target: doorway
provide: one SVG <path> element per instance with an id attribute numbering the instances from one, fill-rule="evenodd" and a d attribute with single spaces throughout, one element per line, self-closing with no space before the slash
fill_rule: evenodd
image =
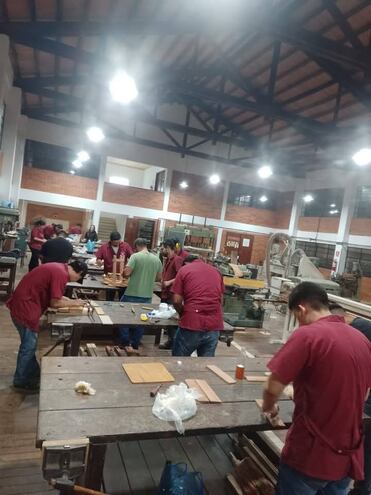
<path id="1" fill-rule="evenodd" d="M 249 264 L 251 260 L 254 236 L 250 235 L 237 233 L 233 232 L 227 232 L 225 244 L 224 249 L 225 254 L 231 258 L 231 263 Z"/>

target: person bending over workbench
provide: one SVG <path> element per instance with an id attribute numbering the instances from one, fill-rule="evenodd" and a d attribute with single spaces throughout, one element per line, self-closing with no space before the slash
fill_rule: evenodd
<path id="1" fill-rule="evenodd" d="M 135 242 L 136 253 L 131 256 L 127 265 L 124 270 L 124 277 L 130 277 L 127 289 L 120 302 L 150 304 L 152 301 L 153 290 L 155 281 L 160 281 L 162 274 L 162 265 L 160 259 L 155 255 L 149 252 L 147 248 L 147 241 L 142 238 L 138 238 Z M 131 347 L 136 350 L 138 349 L 144 330 L 142 326 L 139 326 L 130 328 L 123 326 L 119 328 L 119 337 L 120 345 L 127 348 Z"/>
<path id="2" fill-rule="evenodd" d="M 350 493 L 352 495 L 371 495 L 371 425 L 367 425 L 365 428 L 364 455 L 364 480 L 356 481 L 354 488 Z M 370 342 L 371 340 L 371 321 L 367 319 L 349 314 L 337 303 L 333 303 L 329 305 L 331 313 L 344 318 L 347 323 L 367 337 Z M 369 416 L 371 416 L 371 394 L 370 394 L 365 404 L 364 412 Z"/>
<path id="3" fill-rule="evenodd" d="M 97 263 L 100 267 L 103 263 L 104 269 L 104 274 L 113 273 L 113 257 L 116 256 L 117 262 L 122 255 L 125 259 L 125 263 L 133 253 L 131 246 L 127 243 L 121 240 L 121 235 L 118 231 L 113 231 L 110 235 L 110 241 L 102 245 L 98 250 L 96 254 Z M 107 291 L 107 300 L 114 301 L 116 292 L 116 290 Z M 119 293 L 119 300 L 124 294 L 126 288 L 118 289 Z M 119 263 L 116 264 L 119 266 Z"/>
<path id="4" fill-rule="evenodd" d="M 220 331 L 224 329 L 223 313 L 222 306 L 223 302 L 224 286 L 222 276 L 218 270 L 197 257 L 190 255 L 184 260 L 185 264 L 178 272 L 171 288 L 173 295 L 173 304 L 180 316 L 180 323 L 175 335 L 172 352 L 172 356 L 189 356 L 196 350 L 198 356 L 214 356 L 219 337 Z"/>
<path id="5" fill-rule="evenodd" d="M 363 450 L 362 419 L 364 402 L 371 384 L 371 344 L 361 332 L 356 332 L 339 317 L 330 313 L 327 293 L 318 284 L 303 282 L 294 288 L 289 298 L 288 307 L 294 314 L 300 326 L 267 365 L 271 372 L 263 396 L 263 410 L 271 421 L 278 415 L 277 402 L 285 387 L 293 381 L 295 409 L 291 426 L 282 452 L 277 489 L 277 495 L 314 495 L 319 494 L 346 495 L 351 479 L 363 479 Z"/>
<path id="6" fill-rule="evenodd" d="M 39 386 L 40 369 L 35 354 L 36 353 L 40 318 L 48 307 L 59 308 L 84 305 L 82 300 L 73 300 L 63 296 L 67 282 L 82 282 L 88 268 L 85 262 L 77 260 L 69 264 L 53 263 L 44 264 L 34 269 L 23 277 L 7 303 L 12 320 L 19 333 L 21 341 L 18 353 L 16 369 L 13 381 L 14 388 L 37 390 Z"/>
<path id="7" fill-rule="evenodd" d="M 73 247 L 71 242 L 66 239 L 68 234 L 65 231 L 61 230 L 55 238 L 47 240 L 42 246 L 40 252 L 40 256 L 43 263 L 57 262 L 58 263 L 68 263 L 73 253 Z"/>
<path id="8" fill-rule="evenodd" d="M 176 243 L 173 239 L 165 240 L 163 244 L 166 256 L 166 260 L 163 266 L 162 279 L 161 303 L 172 304 L 172 298 L 171 287 L 173 284 L 178 271 L 183 265 L 183 258 L 176 255 Z M 160 349 L 164 349 L 171 350 L 173 345 L 175 330 L 170 328 L 167 332 L 168 340 L 159 346 Z"/>

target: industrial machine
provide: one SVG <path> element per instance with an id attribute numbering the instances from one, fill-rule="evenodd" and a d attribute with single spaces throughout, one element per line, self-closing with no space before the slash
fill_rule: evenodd
<path id="1" fill-rule="evenodd" d="M 192 254 L 197 254 L 204 258 L 211 258 L 215 250 L 215 231 L 213 227 L 203 226 L 198 226 L 191 224 L 175 224 L 174 227 L 165 228 L 164 240 L 177 238 L 184 248 Z"/>
<path id="2" fill-rule="evenodd" d="M 231 325 L 235 327 L 243 327 L 262 328 L 265 310 L 263 306 L 264 300 L 264 295 L 260 296 L 252 295 L 244 289 L 227 286 L 224 298 L 224 305 L 223 309 L 224 313 L 224 320 Z"/>

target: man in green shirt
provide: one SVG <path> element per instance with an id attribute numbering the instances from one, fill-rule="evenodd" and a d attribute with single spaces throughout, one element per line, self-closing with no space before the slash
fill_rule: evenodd
<path id="1" fill-rule="evenodd" d="M 155 281 L 160 281 L 162 274 L 162 264 L 159 258 L 147 250 L 147 241 L 141 238 L 137 238 L 134 244 L 137 252 L 131 256 L 124 270 L 124 277 L 130 277 L 125 294 L 121 297 L 121 302 L 138 303 L 142 303 L 147 304 L 152 302 L 152 296 Z M 125 327 L 119 327 L 119 336 L 120 344 L 125 347 L 131 347 L 137 350 L 139 346 L 144 330 L 141 326 L 129 328 Z"/>

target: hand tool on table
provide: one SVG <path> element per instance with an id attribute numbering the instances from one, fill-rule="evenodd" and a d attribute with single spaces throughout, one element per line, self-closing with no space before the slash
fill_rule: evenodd
<path id="1" fill-rule="evenodd" d="M 59 491 L 61 495 L 83 494 L 88 495 L 105 495 L 104 492 L 94 490 L 77 485 L 75 485 L 73 481 L 65 478 L 61 478 L 57 479 L 52 479 L 50 482 L 51 486 L 52 486 Z"/>
<path id="2" fill-rule="evenodd" d="M 150 392 L 150 396 L 152 397 L 156 397 L 157 394 L 162 386 L 162 384 L 159 385 L 153 388 Z"/>
<path id="3" fill-rule="evenodd" d="M 131 307 L 131 312 L 134 314 L 136 314 L 135 308 L 132 306 Z"/>

